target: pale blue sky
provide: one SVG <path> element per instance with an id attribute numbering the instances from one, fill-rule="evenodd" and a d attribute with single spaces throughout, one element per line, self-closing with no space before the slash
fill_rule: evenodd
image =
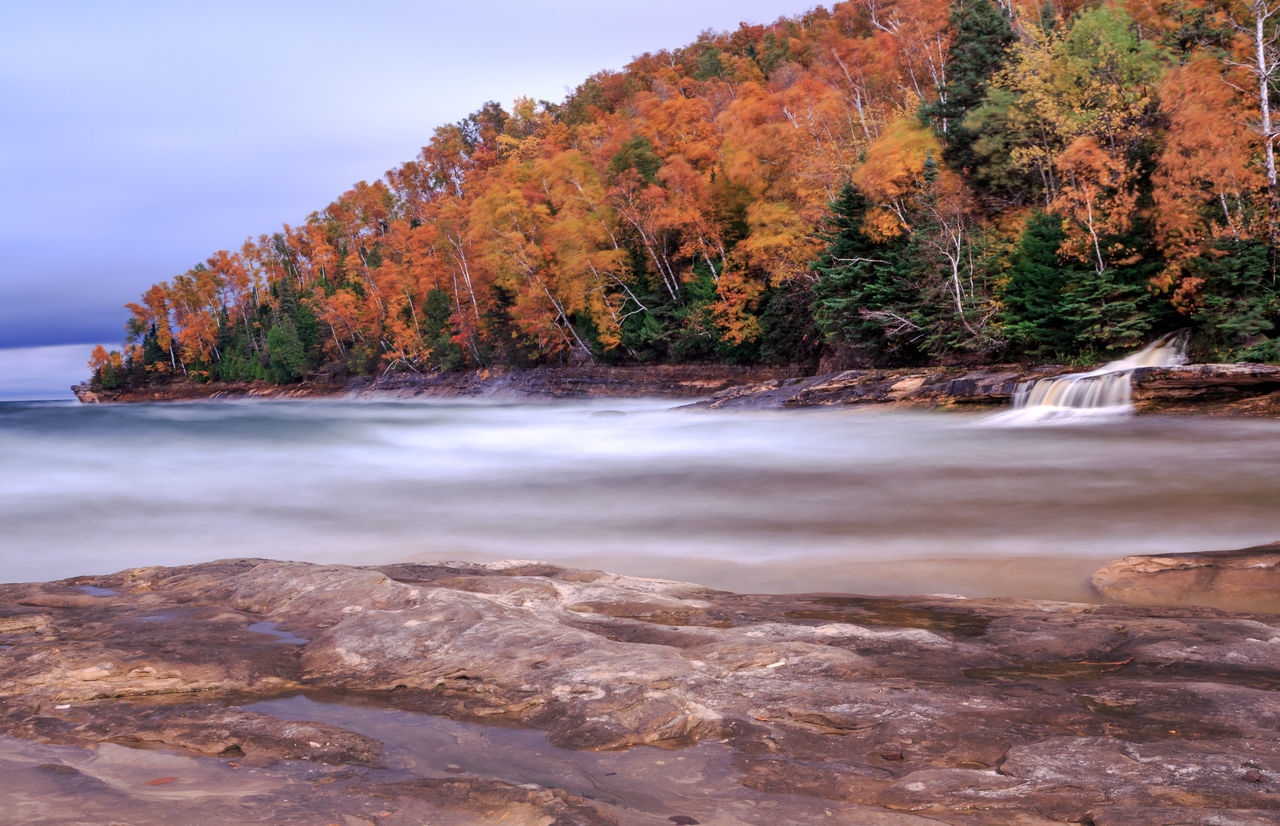
<path id="1" fill-rule="evenodd" d="M 0 348 L 121 340 L 126 313 L 121 307 L 153 282 L 170 278 L 222 248 L 237 248 L 245 238 L 300 222 L 361 179 L 371 180 L 414 155 L 438 125 L 461 118 L 490 99 L 508 106 L 517 95 L 558 100 L 595 70 L 623 67 L 636 54 L 688 44 L 704 29 L 734 29 L 739 21 L 768 22 L 812 8 L 811 0 L 653 0 L 632 4 L 496 1 L 471 5 L 388 1 L 357 4 L 312 0 L 189 2 L 74 2 L 9 3 L 0 32 L 0 98 L 4 113 L 0 144 Z"/>
<path id="2" fill-rule="evenodd" d="M 84 347 L 0 353 L 0 399 L 68 397 L 66 376 L 83 377 L 89 350 L 94 343 L 119 344 L 127 314 L 123 307 L 151 284 L 183 272 L 215 251 L 302 221 L 360 180 L 371 180 L 413 156 L 438 125 L 458 120 L 491 99 L 508 106 L 517 95 L 558 101 L 596 70 L 621 68 L 639 53 L 686 45 L 705 29 L 732 30 L 740 22 L 765 23 L 813 8 L 812 0 L 649 0 L 641 4 L 494 1 L 470 6 L 397 0 L 356 4 L 314 0 L 190 2 L 48 0 L 8 5 L 0 32 L 0 182 L 0 349 L 76 344 Z"/>

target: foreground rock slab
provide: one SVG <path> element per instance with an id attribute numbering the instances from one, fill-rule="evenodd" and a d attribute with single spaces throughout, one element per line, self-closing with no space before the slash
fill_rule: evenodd
<path id="1" fill-rule="evenodd" d="M 164 822 L 198 810 L 241 822 L 437 823 L 491 821 L 546 824 L 799 823 L 922 824 L 1169 823 L 1170 812 L 1210 812 L 1223 823 L 1277 822 L 1280 812 L 1280 616 L 1199 609 L 925 597 L 878 598 L 843 595 L 739 595 L 692 585 L 523 562 L 411 564 L 364 568 L 257 560 L 230 560 L 178 568 L 148 568 L 52 583 L 0 585 L 0 802 L 12 811 L 32 811 L 30 822 L 74 822 L 67 812 L 110 812 L 127 823 Z"/>

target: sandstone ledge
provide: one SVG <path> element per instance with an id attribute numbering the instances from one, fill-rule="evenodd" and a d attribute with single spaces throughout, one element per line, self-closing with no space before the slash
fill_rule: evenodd
<path id="1" fill-rule="evenodd" d="M 903 408 L 942 409 L 980 408 L 1008 405 L 1021 384 L 1078 371 L 1059 365 L 1026 366 L 1016 365 L 995 365 L 981 368 L 928 367 L 885 370 L 851 370 L 819 376 L 775 380 L 729 388 L 689 406 L 710 409 L 774 409 L 778 408 L 881 405 Z M 1204 413 L 1233 416 L 1280 416 L 1280 367 L 1257 364 L 1197 364 L 1162 368 L 1138 368 L 1130 374 L 1135 408 L 1138 413 Z"/>
<path id="2" fill-rule="evenodd" d="M 729 388 L 690 406 L 711 409 L 731 408 L 754 409 L 864 405 L 892 405 L 897 407 L 938 408 L 971 406 L 986 407 L 1009 404 L 1019 384 L 1068 372 L 1067 368 L 1054 365 L 1031 367 L 1015 365 L 994 365 L 977 369 L 937 367 L 863 370 L 852 370 L 804 378 L 791 378 Z"/>
<path id="3" fill-rule="evenodd" d="M 423 373 L 403 372 L 341 382 L 316 380 L 292 385 L 200 383 L 177 380 L 135 391 L 95 391 L 83 384 L 71 388 L 84 403 L 171 401 L 241 398 L 439 398 L 479 398 L 501 400 L 651 397 L 681 399 L 703 398 L 688 406 L 709 409 L 757 409 L 873 405 L 928 409 L 990 408 L 1009 404 L 1020 384 L 1074 371 L 1062 365 L 992 365 L 978 368 L 932 367 L 845 371 L 815 376 L 797 376 L 796 368 L 769 366 L 692 365 L 546 367 Z M 1199 364 L 1177 367 L 1136 369 L 1131 377 L 1135 407 L 1139 413 L 1206 413 L 1231 416 L 1280 416 L 1280 367 L 1260 364 Z"/>
<path id="4" fill-rule="evenodd" d="M 473 822 L 480 818 L 519 823 L 810 823 L 923 824 L 1167 823 L 1170 810 L 1191 821 L 1211 812 L 1223 823 L 1263 823 L 1280 818 L 1280 617 L 1219 611 L 986 599 L 734 594 L 687 584 L 518 562 L 411 564 L 364 568 L 253 560 L 230 560 L 178 568 L 147 568 L 53 583 L 0 585 L 0 769 L 87 811 L 133 811 L 141 823 L 158 799 L 169 816 L 235 812 L 243 822 Z M 354 710 L 320 719 L 283 719 L 270 703 L 299 692 L 361 705 L 369 715 L 419 714 L 542 730 L 562 762 L 601 750 L 643 763 L 654 779 L 644 795 L 619 789 L 630 771 L 575 770 L 580 787 L 510 771 L 484 774 L 457 767 L 406 767 L 374 729 L 356 730 Z M 161 747 L 189 762 L 182 765 L 254 791 L 234 800 L 195 788 L 161 799 L 172 777 L 102 786 L 100 765 L 123 745 Z M 673 768 L 693 755 L 721 768 L 695 777 L 696 790 L 683 790 Z M 31 792 L 0 791 L 0 800 L 17 807 Z M 85 748 L 98 758 L 76 758 L 71 750 Z M 272 782 L 254 787 L 248 770 Z"/>
<path id="5" fill-rule="evenodd" d="M 1247 610 L 1280 614 L 1280 542 L 1241 550 L 1126 557 L 1109 563 L 1093 576 L 1092 584 L 1107 599 L 1142 605 L 1185 606 L 1202 606 L 1233 610 Z"/>

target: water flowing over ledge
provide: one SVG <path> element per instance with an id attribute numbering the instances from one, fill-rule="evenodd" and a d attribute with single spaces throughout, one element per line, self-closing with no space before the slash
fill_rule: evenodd
<path id="1" fill-rule="evenodd" d="M 1011 410 L 987 420 L 987 424 L 1021 425 L 1086 421 L 1131 415 L 1134 411 L 1131 375 L 1140 368 L 1180 366 L 1187 362 L 1186 346 L 1187 334 L 1183 331 L 1162 337 L 1134 353 L 1088 372 L 1051 377 L 1023 383 L 1014 393 Z"/>

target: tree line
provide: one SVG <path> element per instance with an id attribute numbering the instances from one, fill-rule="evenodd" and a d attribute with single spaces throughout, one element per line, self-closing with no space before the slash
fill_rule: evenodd
<path id="1" fill-rule="evenodd" d="M 509 111 L 494 102 L 436 131 L 418 156 L 371 183 L 362 182 L 302 223 L 247 241 L 148 289 L 130 311 L 124 348 L 91 356 L 97 382 L 107 387 L 183 375 L 196 380 L 289 382 L 306 376 L 555 363 L 719 362 L 863 365 L 1100 358 L 1171 329 L 1190 326 L 1203 359 L 1280 360 L 1276 274 L 1280 209 L 1274 148 L 1280 2 L 1257 0 L 852 0 L 794 18 L 705 35 L 682 49 L 643 54 L 622 70 L 593 74 L 562 102 L 517 100 Z"/>

